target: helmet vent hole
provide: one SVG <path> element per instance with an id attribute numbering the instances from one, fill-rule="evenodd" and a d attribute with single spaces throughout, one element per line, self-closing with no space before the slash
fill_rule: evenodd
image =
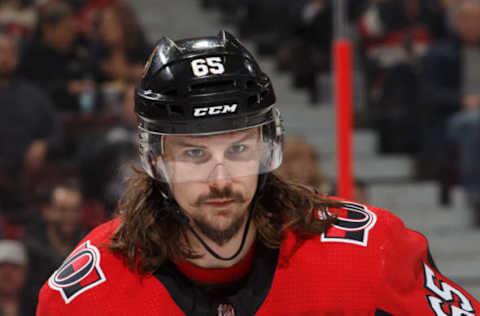
<path id="1" fill-rule="evenodd" d="M 256 85 L 254 81 L 252 80 L 248 80 L 246 83 L 246 88 L 249 89 L 254 88 Z"/>
<path id="2" fill-rule="evenodd" d="M 220 81 L 208 82 L 193 84 L 191 86 L 191 90 L 192 94 L 200 94 L 214 92 L 231 89 L 235 88 L 235 81 L 233 80 L 223 80 L 225 81 Z"/>
<path id="3" fill-rule="evenodd" d="M 257 103 L 258 102 L 258 98 L 257 95 L 252 95 L 254 96 L 250 96 L 247 101 L 249 106 Z"/>

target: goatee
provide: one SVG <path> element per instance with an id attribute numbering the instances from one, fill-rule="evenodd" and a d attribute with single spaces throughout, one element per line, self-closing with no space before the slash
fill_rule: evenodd
<path id="1" fill-rule="evenodd" d="M 208 223 L 202 220 L 203 218 L 198 219 L 193 217 L 193 221 L 202 234 L 215 243 L 220 246 L 222 246 L 233 238 L 240 230 L 242 226 L 245 221 L 245 215 L 236 217 L 230 225 L 226 229 L 220 230 L 214 228 Z"/>

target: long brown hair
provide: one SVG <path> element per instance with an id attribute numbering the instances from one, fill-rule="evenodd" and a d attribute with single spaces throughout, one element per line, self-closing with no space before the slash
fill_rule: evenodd
<path id="1" fill-rule="evenodd" d="M 165 190 L 164 184 L 149 177 L 145 172 L 136 170 L 136 174 L 130 179 L 130 184 L 119 203 L 119 210 L 120 224 L 111 241 L 110 248 L 113 252 L 123 258 L 130 269 L 143 273 L 153 272 L 156 268 L 166 260 L 174 260 L 178 258 L 195 258 L 199 256 L 183 241 L 187 240 L 185 226 L 175 219 L 173 214 L 165 209 L 165 200 L 160 192 Z M 327 213 L 327 207 L 341 207 L 340 202 L 319 197 L 313 192 L 300 185 L 286 182 L 274 174 L 269 174 L 253 218 L 257 231 L 259 240 L 269 248 L 278 248 L 284 237 L 285 231 L 290 230 L 298 231 L 307 234 L 321 234 L 333 222 L 333 218 Z M 315 211 L 323 212 L 319 219 L 314 215 Z"/>

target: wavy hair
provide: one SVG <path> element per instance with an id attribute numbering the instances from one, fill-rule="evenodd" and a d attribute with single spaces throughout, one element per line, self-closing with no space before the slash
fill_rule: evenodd
<path id="1" fill-rule="evenodd" d="M 143 171 L 135 170 L 135 174 L 130 180 L 129 186 L 120 200 L 118 205 L 120 221 L 119 226 L 114 234 L 109 246 L 111 251 L 122 258 L 129 268 L 142 274 L 151 273 L 166 260 L 174 260 L 180 258 L 199 258 L 186 241 L 186 227 L 176 219 L 172 213 L 165 209 L 165 201 L 160 192 L 164 190 L 165 184 L 152 179 Z M 341 202 L 320 197 L 314 192 L 300 185 L 289 183 L 272 173 L 268 177 L 262 194 L 257 205 L 253 218 L 257 231 L 257 238 L 266 246 L 272 248 L 279 248 L 286 231 L 295 231 L 309 235 L 322 234 L 335 219 L 326 211 L 330 207 L 341 207 Z M 319 210 L 322 214 L 319 218 L 314 214 Z"/>

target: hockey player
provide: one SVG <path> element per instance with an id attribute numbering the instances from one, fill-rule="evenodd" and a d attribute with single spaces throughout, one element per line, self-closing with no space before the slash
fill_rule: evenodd
<path id="1" fill-rule="evenodd" d="M 387 315 L 406 316 L 480 315 L 480 303 L 464 290 L 441 275 L 430 257 L 425 237 L 405 227 L 401 220 L 388 211 L 366 205 L 321 197 L 304 187 L 286 183 L 272 173 L 282 162 L 283 125 L 279 112 L 274 106 L 275 97 L 270 80 L 261 70 L 251 54 L 231 34 L 221 31 L 218 36 L 174 41 L 164 37 L 160 40 L 147 63 L 141 84 L 136 93 L 135 108 L 139 124 L 139 150 L 145 171 L 135 175 L 120 204 L 118 217 L 92 231 L 55 272 L 41 290 L 37 316 L 126 315 L 216 315 L 220 316 L 273 315 Z"/>

